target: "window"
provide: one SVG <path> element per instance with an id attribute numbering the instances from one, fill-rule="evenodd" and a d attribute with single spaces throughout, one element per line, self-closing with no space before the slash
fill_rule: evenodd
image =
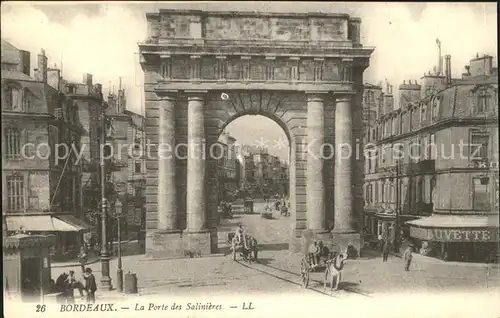
<path id="1" fill-rule="evenodd" d="M 15 158 L 20 156 L 21 154 L 21 136 L 20 131 L 16 128 L 7 128 L 5 131 L 5 149 L 6 157 L 9 158 Z"/>
<path id="2" fill-rule="evenodd" d="M 427 119 L 427 105 L 423 104 L 422 103 L 421 110 L 421 114 L 420 114 L 421 116 L 420 121 L 422 126 L 426 123 Z"/>
<path id="3" fill-rule="evenodd" d="M 28 89 L 24 89 L 23 100 L 23 108 L 25 111 L 29 111 L 31 108 L 33 98 L 32 94 Z"/>
<path id="4" fill-rule="evenodd" d="M 441 97 L 437 96 L 436 97 L 432 99 L 432 118 L 435 119 L 438 117 L 439 113 L 440 102 L 440 98 Z"/>
<path id="5" fill-rule="evenodd" d="M 435 135 L 433 134 L 431 134 L 427 136 L 425 148 L 426 148 L 426 153 L 425 151 L 426 157 L 426 159 L 431 159 L 435 160 L 436 158 L 436 154 Z"/>
<path id="6" fill-rule="evenodd" d="M 134 168 L 135 172 L 136 173 L 141 173 L 142 167 L 141 162 L 135 162 L 135 170 Z"/>
<path id="7" fill-rule="evenodd" d="M 486 177 L 473 178 L 473 210 L 490 210 L 490 205 L 488 193 L 489 177 Z"/>
<path id="8" fill-rule="evenodd" d="M 6 182 L 7 180 L 7 202 L 9 211 L 19 211 L 24 210 L 24 178 L 21 176 L 8 176 Z"/>
<path id="9" fill-rule="evenodd" d="M 478 132 L 472 132 L 471 136 L 470 157 L 471 161 L 482 161 L 487 160 L 488 156 L 489 135 L 484 133 Z"/>
<path id="10" fill-rule="evenodd" d="M 382 236 L 383 229 L 382 224 L 379 220 L 377 223 L 377 234 L 379 237 Z"/>
<path id="11" fill-rule="evenodd" d="M 487 112 L 488 108 L 489 97 L 486 90 L 482 90 L 479 92 L 478 101 L 477 112 L 479 113 L 483 113 Z"/>
<path id="12" fill-rule="evenodd" d="M 5 90 L 5 108 L 6 108 L 13 111 L 20 111 L 22 110 L 21 97 L 21 91 L 18 87 L 8 86 L 7 86 Z"/>

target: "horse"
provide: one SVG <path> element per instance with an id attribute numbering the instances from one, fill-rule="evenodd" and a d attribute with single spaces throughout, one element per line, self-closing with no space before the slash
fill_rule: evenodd
<path id="1" fill-rule="evenodd" d="M 326 293 L 326 287 L 328 282 L 330 285 L 330 293 L 334 290 L 338 290 L 340 284 L 341 278 L 341 273 L 348 257 L 347 251 L 337 254 L 334 258 L 327 260 L 325 265 L 326 265 L 324 281 L 324 290 Z"/>

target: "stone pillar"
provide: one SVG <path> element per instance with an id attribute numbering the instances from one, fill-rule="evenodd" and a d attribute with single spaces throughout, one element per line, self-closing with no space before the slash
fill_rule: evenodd
<path id="1" fill-rule="evenodd" d="M 175 99 L 169 95 L 162 98 L 159 107 L 159 131 L 158 166 L 158 218 L 157 229 L 162 232 L 178 232 L 177 215 L 176 175 L 175 156 L 174 150 L 175 148 Z"/>
<path id="2" fill-rule="evenodd" d="M 304 253 L 312 240 L 322 240 L 326 246 L 330 248 L 331 235 L 326 228 L 325 209 L 325 194 L 323 164 L 324 160 L 323 156 L 324 134 L 325 123 L 324 119 L 325 113 L 324 108 L 325 100 L 328 95 L 322 92 L 316 92 L 312 93 L 307 93 L 307 151 L 306 188 L 307 224 L 307 228 L 302 234 L 302 248 Z"/>
<path id="3" fill-rule="evenodd" d="M 205 164 L 206 148 L 204 114 L 204 95 L 198 92 L 196 93 L 188 93 L 188 151 L 187 174 L 187 195 L 186 199 L 187 225 L 184 233 L 185 237 L 184 247 L 187 252 L 197 254 L 207 254 L 211 252 L 210 237 L 210 233 L 207 227 L 205 176 Z"/>
<path id="4" fill-rule="evenodd" d="M 157 227 L 156 231 L 150 234 L 148 240 L 152 243 L 147 245 L 146 250 L 146 255 L 155 258 L 178 257 L 183 255 L 183 249 L 181 236 L 178 224 L 176 182 L 176 160 L 174 151 L 175 147 L 176 122 L 175 121 L 175 105 L 176 101 L 174 95 L 169 95 L 165 96 L 160 96 L 160 100 L 157 102 L 158 108 L 158 172 L 157 195 Z"/>
<path id="5" fill-rule="evenodd" d="M 307 148 L 308 146 L 307 157 L 306 184 L 307 204 L 307 228 L 316 232 L 325 230 L 325 192 L 323 176 L 323 160 L 322 153 L 324 141 L 324 97 L 320 94 L 308 94 L 307 99 Z"/>
<path id="6" fill-rule="evenodd" d="M 359 253 L 361 245 L 360 236 L 357 232 L 354 226 L 353 203 L 352 185 L 353 185 L 352 175 L 353 157 L 355 155 L 352 134 L 352 120 L 351 95 L 341 95 L 336 97 L 335 124 L 336 155 L 335 160 L 334 213 L 334 228 L 332 232 L 336 251 L 345 251 L 349 245 Z"/>

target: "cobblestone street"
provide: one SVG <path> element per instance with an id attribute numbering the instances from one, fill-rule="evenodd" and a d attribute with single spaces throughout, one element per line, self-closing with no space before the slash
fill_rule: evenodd
<path id="1" fill-rule="evenodd" d="M 244 224 L 248 232 L 259 240 L 259 263 L 246 264 L 233 261 L 230 255 L 190 259 L 160 260 L 149 260 L 142 255 L 123 257 L 123 267 L 125 274 L 129 271 L 137 273 L 140 296 L 170 293 L 180 296 L 190 293 L 204 293 L 214 295 L 214 290 L 222 293 L 243 294 L 257 293 L 261 294 L 278 294 L 287 292 L 312 295 L 322 293 L 322 273 L 312 273 L 309 290 L 303 289 L 300 284 L 300 263 L 301 255 L 288 252 L 287 238 L 291 224 L 287 217 L 280 217 L 276 211 L 273 219 L 262 219 L 258 213 L 263 208 L 263 204 L 256 204 L 256 213 L 251 215 L 236 214 L 232 220 L 224 220 L 219 233 L 219 245 L 223 251 L 228 251 L 226 239 L 228 232 L 234 230 L 238 223 Z M 335 292 L 334 297 L 343 298 L 352 295 L 367 297 L 396 292 L 404 292 L 410 289 L 414 292 L 446 292 L 477 291 L 489 290 L 498 292 L 500 285 L 499 271 L 498 266 L 490 267 L 480 264 L 441 263 L 437 261 L 416 256 L 409 272 L 404 272 L 402 259 L 395 257 L 390 257 L 387 263 L 383 263 L 377 252 L 367 251 L 362 259 L 349 260 L 343 273 L 341 290 Z M 115 282 L 117 265 L 115 260 L 111 261 L 111 276 Z M 54 268 L 51 273 L 53 278 L 70 268 Z M 100 276 L 100 263 L 90 265 L 99 279 Z"/>

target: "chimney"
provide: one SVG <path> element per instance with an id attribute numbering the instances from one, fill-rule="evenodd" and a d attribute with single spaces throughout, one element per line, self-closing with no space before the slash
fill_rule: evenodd
<path id="1" fill-rule="evenodd" d="M 42 49 L 40 54 L 38 54 L 38 59 L 37 61 L 38 67 L 35 71 L 35 77 L 38 81 L 42 81 L 43 83 L 47 83 L 47 68 L 48 60 L 45 54 L 45 51 Z"/>
<path id="2" fill-rule="evenodd" d="M 91 94 L 93 87 L 93 78 L 92 74 L 85 73 L 84 75 L 83 73 L 83 84 L 85 84 L 87 86 L 89 94 Z"/>
<path id="3" fill-rule="evenodd" d="M 445 81 L 446 85 L 450 85 L 451 83 L 451 56 L 449 55 L 445 55 L 445 62 L 446 60 L 445 69 Z"/>
<path id="4" fill-rule="evenodd" d="M 116 109 L 117 103 L 116 104 L 116 99 L 114 94 L 109 94 L 107 100 L 109 109 Z"/>

